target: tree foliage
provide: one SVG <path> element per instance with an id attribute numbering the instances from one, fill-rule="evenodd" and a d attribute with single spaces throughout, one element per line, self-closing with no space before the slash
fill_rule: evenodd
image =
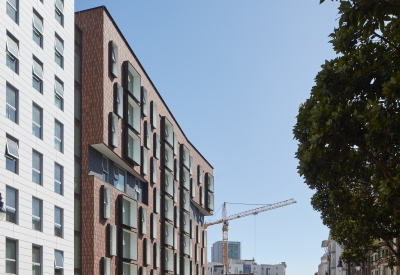
<path id="1" fill-rule="evenodd" d="M 314 209 L 321 212 L 323 223 L 329 227 L 333 238 L 345 246 L 343 259 L 353 261 L 363 260 L 368 252 L 377 250 L 378 245 L 377 241 L 381 240 L 389 246 L 390 252 L 395 258 L 400 259 L 396 245 L 391 245 L 391 240 L 400 236 L 400 21 L 400 0 L 354 0 L 340 2 L 338 26 L 330 36 L 332 45 L 337 54 L 336 58 L 325 62 L 316 77 L 309 99 L 299 107 L 296 124 L 293 131 L 295 138 L 299 143 L 296 155 L 299 161 L 298 171 L 310 188 L 316 191 L 311 200 Z"/>

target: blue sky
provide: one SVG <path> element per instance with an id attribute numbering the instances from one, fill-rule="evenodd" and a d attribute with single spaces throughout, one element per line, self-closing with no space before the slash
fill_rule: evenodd
<path id="1" fill-rule="evenodd" d="M 328 36 L 337 24 L 337 2 L 328 1 L 320 6 L 318 0 L 295 0 L 274 1 L 248 0 L 204 0 L 194 1 L 172 0 L 155 1 L 133 0 L 83 0 L 74 2 L 77 11 L 102 5 L 106 6 L 187 136 L 215 168 L 215 200 L 216 210 L 223 202 L 264 203 L 273 203 L 292 198 L 298 200 L 296 204 L 230 222 L 229 240 L 242 242 L 242 257 L 248 259 L 255 258 L 258 263 L 272 263 L 287 262 L 287 275 L 315 274 L 322 255 L 321 241 L 328 237 L 328 229 L 322 225 L 319 214 L 311 208 L 310 199 L 313 193 L 303 182 L 297 172 L 297 160 L 293 157 L 297 146 L 292 133 L 299 105 L 308 98 L 315 76 L 326 59 L 335 57 Z M 222 238 L 221 225 L 209 227 L 209 246 Z M 229 205 L 228 214 L 249 210 L 252 206 Z"/>

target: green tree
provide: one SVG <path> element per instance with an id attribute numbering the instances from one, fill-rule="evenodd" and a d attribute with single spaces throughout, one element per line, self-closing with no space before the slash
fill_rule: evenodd
<path id="1" fill-rule="evenodd" d="M 400 0 L 353 0 L 340 2 L 338 26 L 330 36 L 333 47 L 337 54 L 336 58 L 325 62 L 317 75 L 309 98 L 300 106 L 293 132 L 298 144 L 296 155 L 299 161 L 298 171 L 309 187 L 316 191 L 310 202 L 316 211 L 320 211 L 323 223 L 329 227 L 333 238 L 345 246 L 343 258 L 348 261 L 357 261 L 364 260 L 367 252 L 376 251 L 379 240 L 390 249 L 389 257 L 392 265 L 400 262 L 400 244 L 392 243 L 392 239 L 400 237 L 400 21 Z"/>

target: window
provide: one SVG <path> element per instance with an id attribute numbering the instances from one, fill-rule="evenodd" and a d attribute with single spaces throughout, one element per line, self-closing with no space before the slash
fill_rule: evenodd
<path id="1" fill-rule="evenodd" d="M 36 151 L 33 150 L 32 153 L 32 181 L 37 184 L 41 185 L 42 183 L 42 155 Z"/>
<path id="2" fill-rule="evenodd" d="M 79 159 L 75 157 L 74 160 L 74 192 L 78 194 L 82 193 L 81 192 L 81 164 Z"/>
<path id="3" fill-rule="evenodd" d="M 150 176 L 151 178 L 151 182 L 155 184 L 157 183 L 157 161 L 153 156 L 151 159 L 151 172 Z"/>
<path id="4" fill-rule="evenodd" d="M 33 13 L 33 26 L 32 37 L 36 44 L 43 48 L 43 19 L 35 10 Z"/>
<path id="5" fill-rule="evenodd" d="M 109 187 L 105 186 L 103 186 L 103 200 L 104 204 L 103 209 L 103 217 L 107 219 L 110 219 L 111 217 L 111 191 Z"/>
<path id="6" fill-rule="evenodd" d="M 146 175 L 148 174 L 148 149 L 144 147 L 142 147 L 142 154 L 141 169 L 143 174 Z"/>
<path id="7" fill-rule="evenodd" d="M 165 169 L 164 170 L 164 180 L 165 186 L 164 191 L 171 196 L 173 196 L 174 192 L 174 182 L 172 174 Z"/>
<path id="8" fill-rule="evenodd" d="M 121 274 L 138 274 L 138 269 L 137 265 L 123 262 L 122 264 L 123 266 L 123 273 Z"/>
<path id="9" fill-rule="evenodd" d="M 214 210 L 214 195 L 210 192 L 206 193 L 208 194 L 207 203 L 208 203 L 208 207 L 210 210 Z"/>
<path id="10" fill-rule="evenodd" d="M 17 197 L 18 191 L 12 188 L 8 187 L 6 187 L 6 221 L 17 224 Z"/>
<path id="11" fill-rule="evenodd" d="M 131 231 L 123 230 L 122 239 L 122 257 L 126 259 L 137 260 L 137 240 L 137 233 Z"/>
<path id="12" fill-rule="evenodd" d="M 174 259 L 173 254 L 174 256 L 173 250 L 166 248 L 165 249 L 165 269 L 169 271 L 174 271 Z"/>
<path id="13" fill-rule="evenodd" d="M 126 157 L 138 165 L 142 164 L 141 163 L 141 144 L 140 137 L 139 137 L 130 129 L 128 129 L 127 138 L 127 142 L 126 146 L 127 150 L 127 155 Z"/>
<path id="14" fill-rule="evenodd" d="M 56 77 L 55 80 L 55 87 L 54 85 L 55 91 L 55 102 L 54 100 L 55 106 L 56 106 L 60 109 L 63 110 L 63 100 L 64 86 L 63 82 Z"/>
<path id="15" fill-rule="evenodd" d="M 142 100 L 141 104 L 142 108 L 142 112 L 143 116 L 147 116 L 148 114 L 148 103 L 147 105 L 148 99 L 148 95 L 147 91 L 143 86 L 142 91 Z"/>
<path id="16" fill-rule="evenodd" d="M 110 57 L 109 62 L 110 72 L 114 77 L 118 77 L 118 47 L 114 41 L 110 41 L 109 44 L 109 49 Z"/>
<path id="17" fill-rule="evenodd" d="M 123 196 L 121 201 L 122 205 L 122 224 L 133 228 L 137 228 L 137 226 L 138 218 L 137 220 L 138 212 L 137 201 L 131 199 L 125 196 Z"/>
<path id="18" fill-rule="evenodd" d="M 54 171 L 54 189 L 55 193 L 62 195 L 63 195 L 63 167 L 60 165 L 56 163 L 55 162 Z"/>
<path id="19" fill-rule="evenodd" d="M 6 65 L 16 73 L 18 74 L 19 68 L 19 43 L 15 38 L 10 35 L 12 34 L 7 33 L 6 48 L 7 46 L 6 61 Z"/>
<path id="20" fill-rule="evenodd" d="M 9 85 L 7 83 L 6 90 L 6 117 L 12 121 L 16 123 L 18 123 L 18 92 L 13 88 Z"/>
<path id="21" fill-rule="evenodd" d="M 41 275 L 41 257 L 42 259 L 41 252 L 41 248 L 33 245 L 32 248 L 32 275 Z"/>
<path id="22" fill-rule="evenodd" d="M 116 113 L 119 117 L 123 117 L 124 96 L 124 95 L 122 86 L 118 83 L 115 83 L 114 86 L 114 113 Z M 128 110 L 129 112 L 129 109 Z"/>
<path id="23" fill-rule="evenodd" d="M 151 227 L 152 229 L 151 234 L 151 238 L 153 239 L 157 239 L 158 235 L 157 231 L 158 225 L 158 215 L 154 213 L 152 213 L 151 216 Z"/>
<path id="24" fill-rule="evenodd" d="M 16 23 L 18 23 L 18 0 L 7 0 L 6 3 L 6 12 L 12 20 Z"/>
<path id="25" fill-rule="evenodd" d="M 36 198 L 32 198 L 32 229 L 39 231 L 43 230 L 42 229 L 42 201 Z"/>
<path id="26" fill-rule="evenodd" d="M 54 148 L 59 151 L 62 152 L 63 152 L 63 126 L 60 122 L 56 121 L 55 120 L 54 129 Z"/>
<path id="27" fill-rule="evenodd" d="M 60 208 L 59 207 L 55 207 L 54 210 L 54 228 L 55 236 L 61 237 L 62 239 L 63 234 L 63 230 L 62 226 L 63 222 L 63 210 Z"/>
<path id="28" fill-rule="evenodd" d="M 174 244 L 174 236 L 173 231 L 174 233 L 173 227 L 174 226 L 166 221 L 164 223 L 164 233 L 165 237 L 164 240 L 166 245 L 173 246 Z"/>
<path id="29" fill-rule="evenodd" d="M 145 138 L 145 146 L 146 148 L 151 149 L 151 126 L 149 122 L 150 121 L 144 121 Z"/>
<path id="30" fill-rule="evenodd" d="M 63 56 L 64 46 L 64 42 L 57 34 L 55 37 L 55 61 L 62 69 L 63 67 L 63 63 L 64 59 Z M 55 1 L 58 2 L 57 0 Z"/>
<path id="31" fill-rule="evenodd" d="M 206 173 L 207 183 L 207 188 L 210 192 L 214 192 L 214 179 L 213 175 L 209 174 L 211 173 Z"/>
<path id="32" fill-rule="evenodd" d="M 74 268 L 76 269 L 80 269 L 81 267 L 81 238 L 80 236 L 75 234 L 74 237 Z M 73 274 L 78 274 L 76 273 L 75 273 Z"/>
<path id="33" fill-rule="evenodd" d="M 151 124 L 153 128 L 157 128 L 158 120 L 158 115 L 157 106 L 154 101 L 151 101 L 150 106 L 151 111 L 151 115 L 150 120 L 151 118 Z"/>
<path id="34" fill-rule="evenodd" d="M 166 196 L 165 197 L 165 218 L 171 221 L 175 220 L 174 219 L 174 209 L 173 204 L 174 204 L 172 199 L 171 199 Z"/>
<path id="35" fill-rule="evenodd" d="M 141 113 L 139 105 L 137 104 L 131 96 L 128 96 L 128 106 L 127 111 L 128 123 L 136 132 L 140 134 L 141 132 Z"/>
<path id="36" fill-rule="evenodd" d="M 111 275 L 111 259 L 106 257 L 104 257 L 102 258 L 103 264 L 103 272 L 104 270 L 103 274 L 106 275 Z M 127 274 L 129 274 L 128 272 Z"/>
<path id="37" fill-rule="evenodd" d="M 173 153 L 173 149 L 172 149 L 167 145 L 165 145 L 164 158 L 164 165 L 171 171 L 173 171 L 174 167 L 174 160 Z"/>
<path id="38" fill-rule="evenodd" d="M 41 139 L 42 139 L 42 118 L 43 120 L 42 114 L 43 110 L 38 105 L 34 104 L 32 106 L 32 134 L 37 137 Z"/>
<path id="39" fill-rule="evenodd" d="M 109 227 L 109 235 L 110 239 L 109 250 L 109 254 L 113 256 L 116 256 L 117 254 L 117 246 L 116 242 L 117 236 L 116 238 L 117 232 L 116 225 L 110 224 Z"/>
<path id="40" fill-rule="evenodd" d="M 145 235 L 146 233 L 147 235 L 147 208 L 143 207 L 141 207 L 141 224 L 140 228 L 141 230 L 141 234 Z"/>
<path id="41" fill-rule="evenodd" d="M 110 135 L 110 140 L 113 147 L 117 148 L 118 146 L 119 133 L 118 122 L 118 117 L 115 113 L 111 113 L 110 120 L 111 124 Z"/>
<path id="42" fill-rule="evenodd" d="M 115 165 L 114 168 L 114 187 L 115 187 L 120 190 L 124 192 L 125 192 L 125 171 L 119 167 Z"/>
<path id="43" fill-rule="evenodd" d="M 64 5 L 63 0 L 55 0 L 55 17 L 58 22 L 62 25 L 63 25 L 64 18 L 63 13 Z"/>
<path id="44" fill-rule="evenodd" d="M 81 202 L 80 198 L 74 197 L 74 214 L 75 212 L 74 219 L 74 230 L 80 232 L 81 230 Z"/>
<path id="45" fill-rule="evenodd" d="M 63 252 L 58 250 L 55 250 L 54 261 L 54 274 L 57 275 L 62 275 L 63 273 Z"/>
<path id="46" fill-rule="evenodd" d="M 133 96 L 136 102 L 140 103 L 141 101 L 141 77 L 140 75 L 129 61 L 125 61 L 123 65 L 124 69 L 124 74 L 125 76 L 123 85 L 125 89 L 127 89 L 129 93 Z"/>
<path id="47" fill-rule="evenodd" d="M 102 180 L 106 182 L 108 182 L 109 169 L 108 166 L 108 160 L 104 155 L 102 158 Z"/>
<path id="48" fill-rule="evenodd" d="M 188 148 L 184 145 L 182 145 L 181 148 L 181 159 L 182 163 L 186 168 L 190 169 L 190 152 Z"/>
<path id="49" fill-rule="evenodd" d="M 172 147 L 174 146 L 174 139 L 173 141 L 174 132 L 172 123 L 165 117 L 163 117 L 164 134 L 163 136 L 165 141 Z"/>
<path id="50" fill-rule="evenodd" d="M 10 239 L 6 239 L 6 274 L 17 274 L 17 241 L 15 240 Z"/>
<path id="51" fill-rule="evenodd" d="M 18 162 L 19 158 L 18 141 L 15 140 L 7 136 L 6 141 L 6 169 L 14 173 L 18 173 Z"/>
<path id="52" fill-rule="evenodd" d="M 42 93 L 43 83 L 43 64 L 38 60 L 34 58 L 33 61 L 33 70 L 32 85 L 38 92 Z"/>
<path id="53" fill-rule="evenodd" d="M 74 128 L 74 152 L 75 156 L 80 157 L 81 157 L 81 123 L 76 120 L 75 119 Z"/>

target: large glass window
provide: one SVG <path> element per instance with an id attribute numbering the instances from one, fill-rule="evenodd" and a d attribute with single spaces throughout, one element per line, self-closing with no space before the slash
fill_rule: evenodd
<path id="1" fill-rule="evenodd" d="M 125 171 L 119 167 L 115 165 L 114 168 L 114 186 L 118 189 L 124 192 L 125 192 Z"/>
<path id="2" fill-rule="evenodd" d="M 55 61 L 62 69 L 63 67 L 63 60 L 64 43 L 62 39 L 57 35 L 55 37 Z"/>
<path id="3" fill-rule="evenodd" d="M 41 252 L 41 248 L 33 245 L 32 248 L 32 275 L 41 275 L 41 259 L 42 257 Z"/>
<path id="4" fill-rule="evenodd" d="M 6 239 L 6 274 L 17 274 L 17 241 L 15 240 L 10 239 Z"/>
<path id="5" fill-rule="evenodd" d="M 63 150 L 63 126 L 60 122 L 56 121 L 55 120 L 54 129 L 54 148 L 59 151 L 62 152 Z"/>
<path id="6" fill-rule="evenodd" d="M 102 173 L 102 177 L 103 181 L 108 182 L 109 169 L 108 166 L 108 159 L 104 156 L 103 155 L 102 162 L 102 168 L 103 172 Z"/>
<path id="7" fill-rule="evenodd" d="M 14 173 L 18 173 L 18 166 L 19 154 L 18 141 L 15 140 L 7 136 L 6 141 L 6 169 Z"/>
<path id="8" fill-rule="evenodd" d="M 7 0 L 6 3 L 6 12 L 11 19 L 15 22 L 18 23 L 18 0 Z"/>
<path id="9" fill-rule="evenodd" d="M 57 77 L 55 80 L 55 104 L 59 109 L 63 110 L 63 101 L 64 85 Z"/>
<path id="10" fill-rule="evenodd" d="M 18 92 L 13 88 L 7 84 L 6 89 L 6 117 L 12 121 L 16 123 L 18 123 Z"/>
<path id="11" fill-rule="evenodd" d="M 6 65 L 16 73 L 18 73 L 19 69 L 19 47 L 18 42 L 13 36 L 12 38 L 10 34 L 7 34 L 6 47 L 7 45 L 6 60 Z"/>
<path id="12" fill-rule="evenodd" d="M 32 85 L 35 89 L 41 93 L 42 93 L 43 85 L 43 64 L 39 61 L 35 59 L 33 59 L 32 84 Z"/>
<path id="13" fill-rule="evenodd" d="M 58 194 L 63 195 L 63 167 L 56 163 L 55 162 L 54 179 L 54 191 Z"/>
<path id="14" fill-rule="evenodd" d="M 6 221 L 13 223 L 17 223 L 17 190 L 14 189 L 9 187 L 6 187 Z"/>
<path id="15" fill-rule="evenodd" d="M 63 225 L 62 227 L 63 221 L 63 211 L 61 208 L 57 207 L 55 207 L 54 210 L 54 226 L 55 236 L 62 237 L 63 235 Z"/>
<path id="16" fill-rule="evenodd" d="M 43 19 L 35 10 L 33 13 L 33 26 L 32 37 L 35 42 L 41 47 L 43 47 Z"/>
<path id="17" fill-rule="evenodd" d="M 64 7 L 64 3 L 63 0 L 56 0 L 55 3 L 55 17 L 58 22 L 62 25 L 63 25 L 64 20 L 63 11 Z"/>
<path id="18" fill-rule="evenodd" d="M 33 150 L 32 153 L 32 181 L 37 184 L 41 185 L 42 181 L 42 155 L 39 153 Z"/>
<path id="19" fill-rule="evenodd" d="M 32 198 L 32 229 L 39 231 L 43 230 L 42 229 L 42 201 L 36 198 Z"/>
<path id="20" fill-rule="evenodd" d="M 42 108 L 41 108 L 35 104 L 33 104 L 32 107 L 32 134 L 37 137 L 40 138 L 42 138 Z"/>

